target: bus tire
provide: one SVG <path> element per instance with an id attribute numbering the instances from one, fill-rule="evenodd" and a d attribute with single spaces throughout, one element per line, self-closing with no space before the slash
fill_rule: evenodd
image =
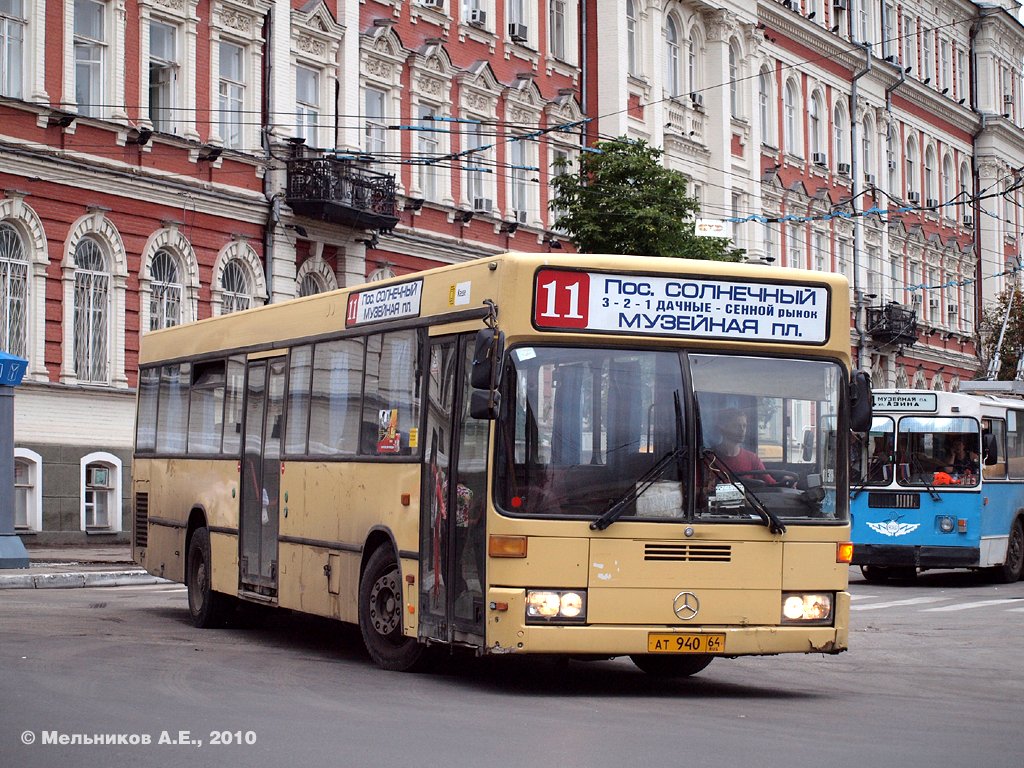
<path id="1" fill-rule="evenodd" d="M 890 576 L 888 569 L 881 566 L 875 566 L 861 565 L 860 570 L 866 582 L 874 584 L 883 583 L 889 580 Z"/>
<path id="2" fill-rule="evenodd" d="M 705 654 L 681 655 L 668 655 L 636 654 L 629 657 L 636 666 L 648 675 L 664 678 L 679 678 L 692 676 L 706 668 L 715 656 Z"/>
<path id="3" fill-rule="evenodd" d="M 368 561 L 359 585 L 359 624 L 364 644 L 373 662 L 383 669 L 394 671 L 412 671 L 417 668 L 424 656 L 425 647 L 416 640 L 403 634 L 403 599 L 398 564 L 390 546 L 381 546 L 373 552 Z"/>
<path id="4" fill-rule="evenodd" d="M 1021 578 L 1024 567 L 1024 529 L 1020 517 L 1014 521 L 1008 538 L 1006 560 L 1001 566 L 996 566 L 993 570 L 995 580 L 999 583 L 1014 583 Z"/>
<path id="5" fill-rule="evenodd" d="M 212 590 L 212 566 L 209 530 L 202 526 L 194 531 L 188 550 L 187 565 L 187 588 L 189 612 L 194 626 L 201 628 L 207 628 L 222 625 L 226 619 L 230 598 Z"/>

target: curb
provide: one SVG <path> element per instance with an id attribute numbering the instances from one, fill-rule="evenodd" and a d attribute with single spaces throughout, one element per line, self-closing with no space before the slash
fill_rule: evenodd
<path id="1" fill-rule="evenodd" d="M 132 585 L 145 585 L 161 583 L 172 583 L 139 570 L 126 570 L 124 571 L 61 573 L 7 575 L 0 575 L 0 589 L 33 589 L 56 588 L 108 587 Z"/>

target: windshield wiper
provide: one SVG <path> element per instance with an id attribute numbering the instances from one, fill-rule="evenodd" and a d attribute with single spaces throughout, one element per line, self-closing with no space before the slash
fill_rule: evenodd
<path id="1" fill-rule="evenodd" d="M 674 401 L 676 420 L 676 445 L 638 478 L 634 486 L 628 490 L 619 498 L 598 518 L 589 524 L 590 530 L 604 530 L 620 517 L 630 503 L 634 502 L 656 482 L 674 462 L 678 462 L 677 467 L 679 471 L 679 481 L 682 482 L 684 461 L 687 452 L 682 441 L 682 416 L 680 400 L 678 390 L 674 394 Z"/>
<path id="2" fill-rule="evenodd" d="M 850 500 L 856 499 L 866 486 L 873 472 L 879 469 L 886 464 L 892 464 L 893 460 L 891 455 L 877 456 L 872 458 L 866 470 L 862 476 L 861 482 L 856 486 L 851 488 Z"/>
<path id="3" fill-rule="evenodd" d="M 770 532 L 781 535 L 787 530 L 785 525 L 761 500 L 754 492 L 747 488 L 731 469 L 723 462 L 719 461 L 713 451 L 706 449 L 702 452 L 702 457 L 707 463 L 710 470 L 717 475 L 724 475 L 725 479 L 742 494 L 744 498 L 758 514 L 769 528 Z"/>

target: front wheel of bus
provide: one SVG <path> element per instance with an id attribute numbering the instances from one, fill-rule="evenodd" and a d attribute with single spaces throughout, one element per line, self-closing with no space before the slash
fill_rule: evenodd
<path id="1" fill-rule="evenodd" d="M 187 590 L 189 611 L 194 625 L 200 628 L 206 628 L 221 625 L 226 617 L 228 598 L 212 590 L 212 566 L 209 530 L 204 527 L 196 530 L 193 535 L 188 549 L 187 568 Z"/>
<path id="2" fill-rule="evenodd" d="M 410 671 L 417 667 L 423 656 L 425 648 L 415 638 L 405 637 L 402 630 L 403 608 L 402 590 L 398 565 L 390 547 L 379 547 L 370 557 L 359 586 L 359 624 L 365 646 L 372 660 L 383 669 L 397 671 Z"/>
<path id="3" fill-rule="evenodd" d="M 1012 526 L 1008 540 L 1006 559 L 1002 565 L 994 568 L 995 580 L 1001 583 L 1014 583 L 1020 579 L 1024 570 L 1024 527 L 1018 518 Z"/>
<path id="4" fill-rule="evenodd" d="M 689 677 L 703 670 L 710 664 L 714 657 L 710 655 L 699 654 L 687 655 L 642 655 L 638 654 L 629 656 L 634 664 L 645 673 L 656 677 L 671 678 Z"/>

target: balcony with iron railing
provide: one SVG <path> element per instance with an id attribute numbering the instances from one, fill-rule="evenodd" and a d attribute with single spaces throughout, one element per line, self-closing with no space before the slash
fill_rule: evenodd
<path id="1" fill-rule="evenodd" d="M 896 344 L 902 346 L 912 346 L 918 339 L 916 311 L 910 309 L 906 309 L 898 303 L 891 302 L 883 306 L 867 308 L 867 316 L 866 333 L 876 342 L 880 344 Z"/>
<path id="2" fill-rule="evenodd" d="M 286 202 L 296 214 L 358 229 L 377 230 L 390 230 L 399 222 L 396 213 L 396 186 L 393 174 L 380 173 L 369 170 L 359 161 L 328 156 L 294 158 L 287 161 L 287 185 Z"/>

